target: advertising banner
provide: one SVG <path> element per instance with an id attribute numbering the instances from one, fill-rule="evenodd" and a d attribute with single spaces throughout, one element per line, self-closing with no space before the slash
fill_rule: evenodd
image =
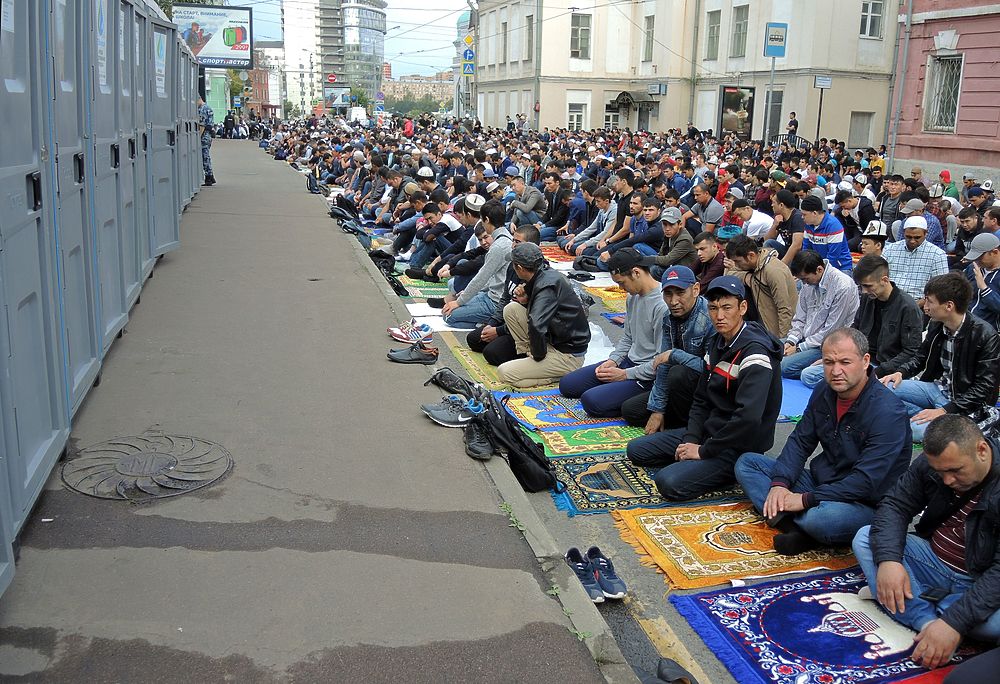
<path id="1" fill-rule="evenodd" d="M 342 87 L 330 85 L 323 85 L 324 103 L 325 108 L 332 109 L 339 107 L 350 107 L 351 88 L 347 87 Z"/>
<path id="2" fill-rule="evenodd" d="M 201 67 L 237 68 L 253 68 L 252 8 L 174 3 L 173 8 L 173 18 L 183 39 L 194 54 Z"/>
<path id="3" fill-rule="evenodd" d="M 720 136 L 724 136 L 730 133 L 735 133 L 743 140 L 751 139 L 754 108 L 755 87 L 721 86 L 720 127 Z"/>

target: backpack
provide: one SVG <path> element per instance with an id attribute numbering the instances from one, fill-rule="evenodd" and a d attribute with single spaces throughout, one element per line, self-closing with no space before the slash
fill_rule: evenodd
<path id="1" fill-rule="evenodd" d="M 475 418 L 484 427 L 495 450 L 503 454 L 515 477 L 524 490 L 528 492 L 536 492 L 552 489 L 559 491 L 565 488 L 556 478 L 554 468 L 545 455 L 542 445 L 531 440 L 524 432 L 520 423 L 505 409 L 510 396 L 498 399 L 492 392 L 481 392 L 480 400 L 485 410 Z"/>

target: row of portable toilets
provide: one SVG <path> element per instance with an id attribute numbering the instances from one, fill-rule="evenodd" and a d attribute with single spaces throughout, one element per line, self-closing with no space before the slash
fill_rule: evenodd
<path id="1" fill-rule="evenodd" d="M 198 67 L 173 25 L 152 0 L 0 0 L 0 193 L 0 549 L 0 594 L 13 576 L 12 544 L 67 443 L 72 419 L 99 376 L 104 357 L 122 331 L 158 256 L 179 246 L 179 217 L 203 181 L 197 123 Z"/>

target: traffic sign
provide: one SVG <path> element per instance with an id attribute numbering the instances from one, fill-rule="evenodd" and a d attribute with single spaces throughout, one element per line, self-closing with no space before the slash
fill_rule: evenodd
<path id="1" fill-rule="evenodd" d="M 474 43 L 474 38 L 472 34 L 467 34 L 465 38 L 464 39 L 465 44 L 471 48 Z"/>
<path id="2" fill-rule="evenodd" d="M 463 62 L 463 75 L 475 75 L 475 67 L 474 63 L 470 62 Z"/>
<path id="3" fill-rule="evenodd" d="M 463 60 L 468 62 L 474 61 L 475 57 L 475 52 L 470 48 L 466 48 L 463 53 Z"/>
<path id="4" fill-rule="evenodd" d="M 384 112 L 385 108 L 383 104 L 379 103 L 375 105 L 374 110 L 376 112 Z"/>
<path id="5" fill-rule="evenodd" d="M 832 87 L 832 76 L 820 76 L 818 75 L 814 77 L 814 87 L 818 89 L 828 89 Z"/>
<path id="6" fill-rule="evenodd" d="M 240 96 L 234 96 L 233 99 L 233 106 L 236 108 L 241 108 L 242 105 Z"/>
<path id="7" fill-rule="evenodd" d="M 766 26 L 764 48 L 764 57 L 785 58 L 786 48 L 788 23 L 767 22 Z"/>
<path id="8" fill-rule="evenodd" d="M 332 73 L 331 73 L 327 75 L 327 82 L 330 83 L 336 83 L 337 79 L 337 78 L 336 74 Z"/>
<path id="9" fill-rule="evenodd" d="M 376 98 L 374 98 L 378 101 L 383 101 L 385 100 L 385 96 L 384 92 L 380 91 L 376 93 Z"/>

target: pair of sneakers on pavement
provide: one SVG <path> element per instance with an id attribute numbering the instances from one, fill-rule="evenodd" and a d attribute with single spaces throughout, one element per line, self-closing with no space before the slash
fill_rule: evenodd
<path id="1" fill-rule="evenodd" d="M 570 548 L 565 555 L 565 559 L 580 581 L 593 603 L 601 603 L 608 599 L 623 599 L 627 592 L 627 587 L 624 581 L 616 574 L 612 561 L 604 555 L 598 547 L 593 546 L 587 552 L 585 557 L 577 547 Z"/>
<path id="2" fill-rule="evenodd" d="M 411 318 L 411 320 L 406 322 L 401 323 L 399 327 L 391 327 L 387 328 L 387 334 L 395 340 L 400 342 L 412 344 L 430 341 L 433 336 L 433 331 L 430 326 L 424 323 L 420 323 L 416 318 Z"/>
<path id="3" fill-rule="evenodd" d="M 466 452 L 469 456 L 478 460 L 487 460 L 492 457 L 494 450 L 484 423 L 480 418 L 486 409 L 478 399 L 453 394 L 445 397 L 438 404 L 425 404 L 420 407 L 426 416 L 439 425 L 451 428 L 462 428 Z"/>

